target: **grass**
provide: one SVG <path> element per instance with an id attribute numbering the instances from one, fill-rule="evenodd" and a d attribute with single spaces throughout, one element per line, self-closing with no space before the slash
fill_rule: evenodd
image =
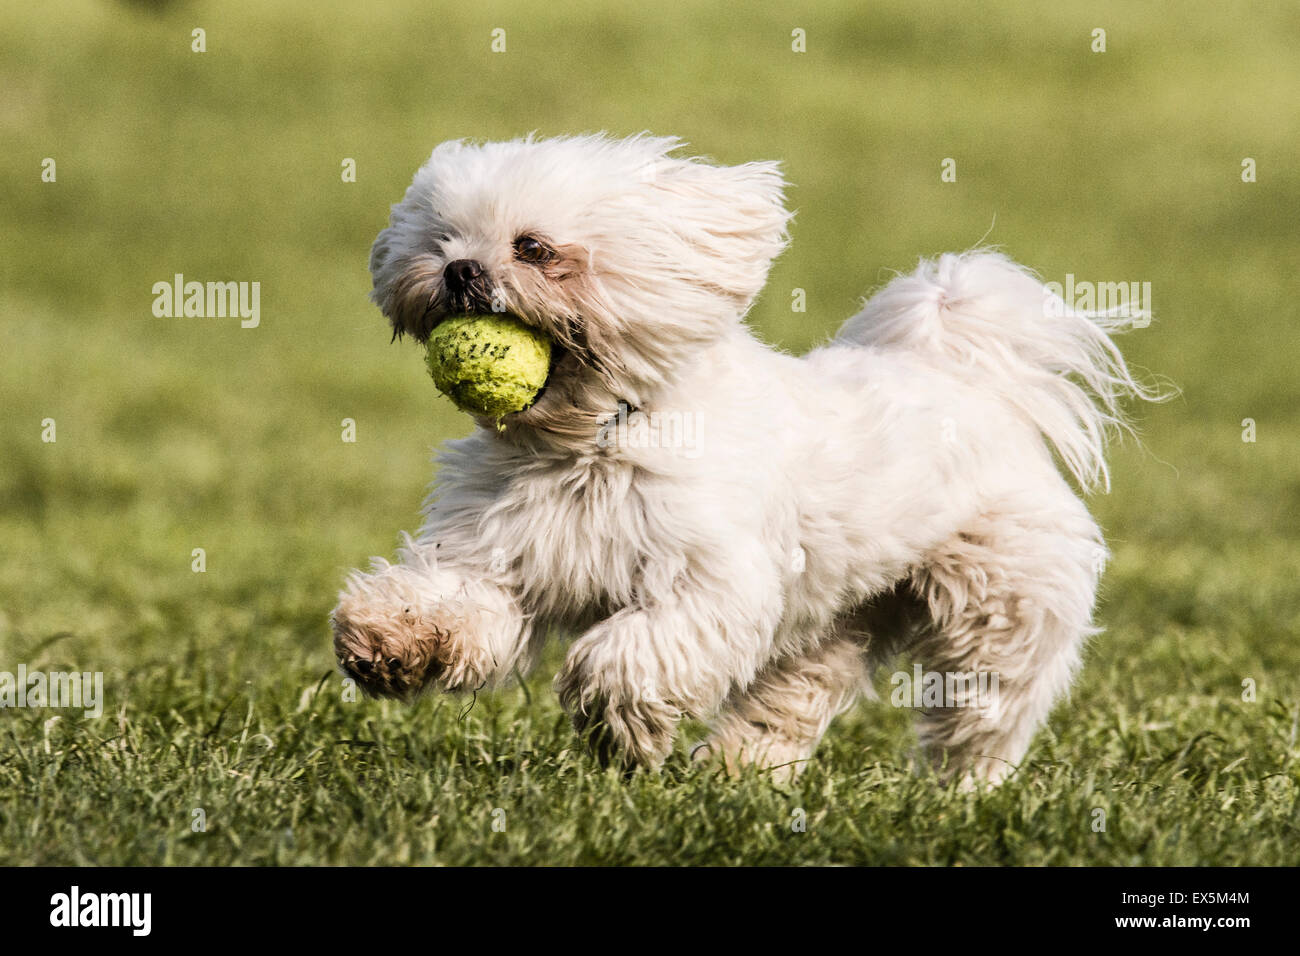
<path id="1" fill-rule="evenodd" d="M 0 15 L 0 220 L 8 240 L 0 271 L 0 669 L 104 671 L 104 717 L 32 709 L 0 711 L 0 864 L 25 864 L 1291 864 L 1299 863 L 1300 395 L 1294 384 L 1300 175 L 1293 164 L 1299 13 L 1277 4 L 1182 3 L 1178 18 L 1125 3 L 962 7 L 935 2 L 785 4 L 732 16 L 704 2 L 655 7 L 483 4 L 476 7 L 116 3 L 83 0 L 42 8 L 10 4 Z M 756 774 L 730 781 L 674 756 L 661 775 L 604 773 L 578 747 L 548 688 L 561 648 L 525 686 L 471 700 L 427 699 L 416 707 L 342 699 L 324 622 L 344 570 L 393 547 L 398 529 L 414 526 L 432 445 L 469 427 L 431 388 L 412 347 L 391 346 L 367 301 L 366 249 L 418 163 L 440 139 L 599 130 L 675 132 L 718 160 L 785 159 L 799 218 L 752 322 L 763 336 L 797 352 L 826 337 L 888 269 L 987 237 L 1050 278 L 1151 281 L 1158 322 L 1125 341 L 1129 358 L 1181 386 L 1179 401 L 1141 410 L 1144 445 L 1116 449 L 1113 494 L 1092 501 L 1115 550 L 1085 671 L 1013 780 L 992 794 L 957 794 L 914 769 L 906 714 L 867 702 L 836 724 L 806 775 L 783 788 Z M 151 286 L 174 275 L 262 282 L 262 322 L 153 319 Z M 491 28 L 507 29 L 507 53 L 489 53 Z M 940 183 L 942 158 L 957 159 L 958 182 Z M 807 290 L 808 313 L 788 311 L 794 287 Z M 1107 53 L 1090 53 L 1090 31 L 1107 29 Z M 194 27 L 206 29 L 208 53 L 189 52 Z M 1258 183 L 1240 181 L 1242 158 L 1257 160 Z M 340 181 L 342 158 L 357 160 L 358 182 Z M 789 51 L 794 27 L 807 30 L 807 53 Z M 44 157 L 57 160 L 57 183 L 39 181 Z M 357 442 L 340 441 L 343 418 L 356 421 Z M 191 571 L 193 548 L 205 549 L 207 572 Z M 40 441 L 45 418 L 56 420 L 57 442 Z"/>

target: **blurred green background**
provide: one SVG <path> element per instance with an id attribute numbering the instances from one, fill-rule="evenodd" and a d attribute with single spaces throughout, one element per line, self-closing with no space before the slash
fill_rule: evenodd
<path id="1" fill-rule="evenodd" d="M 367 249 L 419 164 L 440 140 L 596 131 L 674 133 L 719 162 L 782 159 L 792 186 L 793 240 L 751 316 L 760 335 L 795 352 L 828 337 L 870 289 L 922 256 L 992 241 L 1051 280 L 1150 281 L 1157 322 L 1122 342 L 1131 362 L 1180 386 L 1177 401 L 1137 410 L 1144 445 L 1116 449 L 1114 492 L 1092 502 L 1116 552 L 1085 679 L 1048 734 L 1091 728 L 1060 760 L 1067 771 L 1141 782 L 1145 758 L 1173 776 L 1208 739 L 1217 748 L 1176 813 L 1207 828 L 1158 850 L 1135 829 L 1131 846 L 1079 848 L 1077 860 L 1158 862 L 1232 859 L 1234 816 L 1200 805 L 1236 786 L 1230 807 L 1271 800 L 1237 822 L 1285 858 L 1296 828 L 1296 718 L 1300 717 L 1300 488 L 1297 361 L 1299 6 L 1274 3 L 764 3 L 728 10 L 713 4 L 177 3 L 79 1 L 0 10 L 0 221 L 6 242 L 0 275 L 0 665 L 106 671 L 110 720 L 44 725 L 50 714 L 0 712 L 0 861 L 517 860 L 474 844 L 408 833 L 405 855 L 349 854 L 328 824 L 336 800 L 350 801 L 359 824 L 391 837 L 408 815 L 382 802 L 370 766 L 336 742 L 406 732 L 432 749 L 397 772 L 405 782 L 439 779 L 453 805 L 472 789 L 435 741 L 483 730 L 440 709 L 323 703 L 331 662 L 325 618 L 345 569 L 392 550 L 398 530 L 415 528 L 432 446 L 471 427 L 429 384 L 414 345 L 390 344 L 384 320 L 368 301 Z M 270 774 L 267 810 L 206 844 L 145 791 L 229 803 L 248 776 L 219 770 L 241 722 L 272 737 L 291 727 L 302 751 Z M 153 317 L 153 282 L 186 279 L 261 282 L 261 323 Z M 867 709 L 832 731 L 825 774 L 851 789 L 858 768 L 906 758 L 900 715 Z M 514 747 L 569 747 L 544 674 L 478 712 L 549 728 L 543 738 L 504 734 Z M 955 829 L 949 844 L 899 846 L 891 861 L 1027 861 L 1051 840 L 988 847 Z M 237 833 L 282 827 L 277 812 L 314 806 L 315 837 L 280 855 L 248 851 Z M 530 862 L 675 862 L 682 857 L 602 853 L 580 835 Z M 845 834 L 822 853 L 806 840 L 788 861 L 875 860 L 872 841 Z M 770 862 L 745 847 L 721 855 L 702 828 L 689 862 Z M 789 311 L 794 287 L 807 290 L 808 312 Z M 191 572 L 191 549 L 206 549 L 207 573 Z M 43 158 L 57 161 L 57 183 L 41 182 Z M 957 182 L 940 182 L 945 157 L 957 160 Z M 1257 703 L 1240 702 L 1244 678 L 1257 682 Z M 342 419 L 356 420 L 356 443 L 341 442 Z M 206 30 L 206 53 L 191 52 L 193 28 Z M 1257 162 L 1258 182 L 1242 183 L 1244 158 Z M 357 182 L 341 181 L 343 159 L 356 160 Z M 793 29 L 806 30 L 806 53 L 791 51 Z M 1106 30 L 1106 53 L 1092 53 L 1094 28 Z M 56 420 L 57 442 L 41 442 L 45 418 Z M 491 52 L 493 29 L 505 29 L 506 52 Z M 1257 441 L 1242 442 L 1245 418 L 1256 422 Z M 353 773 L 346 800 L 330 783 Z"/>

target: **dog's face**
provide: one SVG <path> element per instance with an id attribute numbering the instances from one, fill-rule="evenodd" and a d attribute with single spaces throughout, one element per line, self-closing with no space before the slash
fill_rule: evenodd
<path id="1" fill-rule="evenodd" d="M 737 324 L 764 283 L 771 262 L 784 246 L 787 221 L 780 170 L 775 162 L 723 167 L 670 156 L 678 141 L 644 136 L 621 140 L 596 136 L 469 145 L 458 140 L 440 145 L 420 170 L 371 250 L 373 298 L 391 322 L 395 334 L 423 342 L 441 320 L 456 314 L 506 312 L 542 329 L 553 339 L 555 359 L 549 383 L 533 408 L 511 417 L 528 426 L 554 430 L 586 429 L 590 416 L 608 416 L 617 400 L 643 401 L 700 347 Z"/>

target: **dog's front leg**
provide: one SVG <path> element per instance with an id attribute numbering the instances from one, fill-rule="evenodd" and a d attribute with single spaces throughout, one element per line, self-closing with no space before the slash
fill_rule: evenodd
<path id="1" fill-rule="evenodd" d="M 593 627 L 573 644 L 554 684 L 563 705 L 602 760 L 620 760 L 627 765 L 658 766 L 671 750 L 677 723 L 684 716 L 705 716 L 715 712 L 733 683 L 750 681 L 769 652 L 777 617 L 776 609 L 754 603 L 740 605 L 717 593 L 693 598 L 676 598 L 650 606 L 628 607 Z M 745 606 L 748 611 L 729 620 L 721 609 Z"/>
<path id="2" fill-rule="evenodd" d="M 402 550 L 398 564 L 378 560 L 370 572 L 352 573 L 330 618 L 338 662 L 369 694 L 404 698 L 433 685 L 447 691 L 471 690 L 494 685 L 511 675 L 526 658 L 531 630 L 512 590 L 487 571 L 460 564 L 449 556 L 434 555 L 433 548 L 413 544 Z"/>

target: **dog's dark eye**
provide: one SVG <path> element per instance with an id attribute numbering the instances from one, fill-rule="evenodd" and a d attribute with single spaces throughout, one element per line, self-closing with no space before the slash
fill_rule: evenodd
<path id="1" fill-rule="evenodd" d="M 554 253 L 545 245 L 534 237 L 528 236 L 520 236 L 513 243 L 515 257 L 522 261 L 538 264 L 548 262 L 554 257 Z"/>

